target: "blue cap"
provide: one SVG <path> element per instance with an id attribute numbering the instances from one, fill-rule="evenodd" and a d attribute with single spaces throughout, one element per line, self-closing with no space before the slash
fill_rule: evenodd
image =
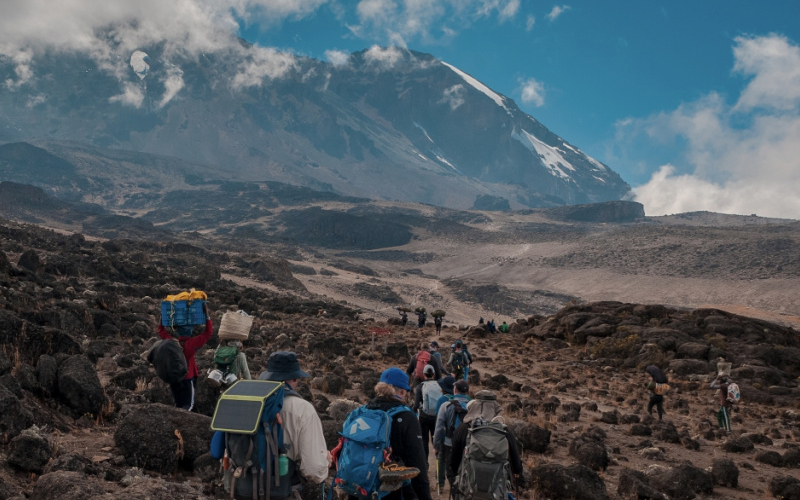
<path id="1" fill-rule="evenodd" d="M 386 370 L 381 374 L 380 381 L 401 389 L 410 390 L 408 375 L 402 370 L 399 368 L 393 367 Z"/>

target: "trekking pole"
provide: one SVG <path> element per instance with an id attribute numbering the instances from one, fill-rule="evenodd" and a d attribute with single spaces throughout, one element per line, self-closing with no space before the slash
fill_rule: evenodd
<path id="1" fill-rule="evenodd" d="M 436 473 L 437 493 L 437 498 L 441 498 L 440 492 L 439 475 L 440 461 L 437 453 L 436 459 L 435 457 L 436 467 Z"/>

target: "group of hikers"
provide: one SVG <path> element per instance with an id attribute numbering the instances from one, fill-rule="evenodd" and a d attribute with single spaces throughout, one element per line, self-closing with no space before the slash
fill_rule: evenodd
<path id="1" fill-rule="evenodd" d="M 332 485 L 341 489 L 351 498 L 361 500 L 384 498 L 391 500 L 413 499 L 432 500 L 428 471 L 430 448 L 435 455 L 437 491 L 449 484 L 451 496 L 457 500 L 477 498 L 511 499 L 516 488 L 524 487 L 523 470 L 517 440 L 500 415 L 502 408 L 494 391 L 482 390 L 469 397 L 468 373 L 473 357 L 462 340 L 454 342 L 447 362 L 443 361 L 438 341 L 423 341 L 405 370 L 395 367 L 384 370 L 374 389 L 375 396 L 365 405 L 351 412 L 344 423 L 339 444 L 329 452 L 324 438 L 321 420 L 313 405 L 295 392 L 301 379 L 311 376 L 301 369 L 296 352 L 276 351 L 269 356 L 265 370 L 257 379 L 281 383 L 281 400 L 274 418 L 282 430 L 268 432 L 282 437 L 275 439 L 275 467 L 251 441 L 238 456 L 232 447 L 233 438 L 226 433 L 217 432 L 212 443 L 212 456 L 221 460 L 225 474 L 224 484 L 232 496 L 258 499 L 299 498 L 300 477 L 319 485 L 327 479 L 329 468 L 335 465 L 336 473 Z M 175 406 L 193 411 L 196 378 L 200 375 L 194 355 L 212 336 L 213 325 L 203 305 L 206 318 L 203 332 L 194 337 L 192 327 L 158 328 L 158 333 L 163 341 L 177 340 L 186 362 L 186 375 L 170 383 Z M 212 383 L 228 386 L 237 380 L 251 380 L 251 375 L 239 341 L 226 340 L 216 349 L 214 370 L 221 373 L 208 377 Z M 721 371 L 710 387 L 720 390 L 719 427 L 730 434 L 730 412 L 733 402 L 738 401 L 738 387 Z M 646 410 L 651 414 L 656 409 L 660 421 L 664 414 L 664 396 L 669 390 L 668 378 L 656 365 L 650 365 L 645 370 L 651 380 L 646 384 L 651 396 Z M 274 488 L 270 494 L 271 474 L 276 476 Z M 278 488 L 281 476 L 287 476 L 283 488 Z"/>

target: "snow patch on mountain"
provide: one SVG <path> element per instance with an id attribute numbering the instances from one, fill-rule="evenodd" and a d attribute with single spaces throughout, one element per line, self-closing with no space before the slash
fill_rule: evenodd
<path id="1" fill-rule="evenodd" d="M 149 70 L 149 64 L 150 59 L 147 53 L 139 50 L 135 50 L 132 54 L 129 62 L 131 67 L 140 79 L 140 80 L 145 78 Z"/>
<path id="2" fill-rule="evenodd" d="M 543 142 L 525 130 L 521 130 L 517 133 L 516 129 L 512 134 L 512 138 L 518 141 L 524 146 L 541 159 L 543 164 L 550 171 L 552 175 L 565 179 L 572 179 L 561 167 L 574 172 L 575 168 L 562 156 L 557 148 L 548 145 Z"/>
<path id="3" fill-rule="evenodd" d="M 499 106 L 505 109 L 511 115 L 511 111 L 506 106 L 504 102 L 504 98 L 474 78 L 455 67 L 442 61 L 442 63 L 453 71 L 466 81 L 470 85 L 486 95 L 491 99 Z"/>

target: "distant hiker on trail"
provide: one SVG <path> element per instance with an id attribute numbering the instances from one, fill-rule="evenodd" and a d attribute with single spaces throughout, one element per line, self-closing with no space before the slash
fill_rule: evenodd
<path id="1" fill-rule="evenodd" d="M 173 338 L 173 333 L 177 335 L 186 360 L 188 371 L 184 379 L 170 384 L 175 406 L 190 411 L 194 410 L 195 392 L 195 382 L 199 372 L 194 353 L 210 339 L 213 333 L 213 323 L 207 311 L 207 306 L 204 302 L 203 309 L 206 319 L 205 330 L 198 336 L 192 338 L 193 326 L 179 326 L 174 328 L 172 333 L 159 323 L 158 332 L 159 337 L 164 340 L 169 340 Z"/>
<path id="2" fill-rule="evenodd" d="M 406 326 L 408 322 L 408 316 L 406 312 L 405 311 L 401 311 L 400 313 L 401 317 L 402 326 Z"/>
<path id="3" fill-rule="evenodd" d="M 434 367 L 439 369 L 441 376 L 436 379 L 440 380 L 442 376 L 446 376 L 450 374 L 444 365 L 441 353 L 439 351 L 439 344 L 437 341 L 433 341 L 430 343 L 431 363 Z"/>
<path id="4" fill-rule="evenodd" d="M 465 449 L 470 439 L 476 439 L 476 428 L 490 426 L 501 429 L 506 438 L 508 445 L 508 454 L 507 458 L 511 471 L 516 477 L 515 485 L 524 488 L 523 470 L 518 443 L 512 432 L 502 424 L 502 417 L 498 416 L 502 409 L 496 398 L 496 394 L 488 389 L 477 392 L 474 399 L 467 404 L 467 412 L 453 436 L 448 473 L 456 478 L 456 489 L 460 490 L 455 496 L 456 500 L 464 498 L 463 492 L 466 485 L 461 483 L 470 479 L 474 480 L 480 478 L 491 481 L 491 475 L 487 478 L 485 474 L 464 474 L 459 470 L 462 464 L 462 460 L 470 460 L 470 453 L 465 457 Z M 489 485 L 478 485 L 485 488 Z"/>
<path id="5" fill-rule="evenodd" d="M 719 397 L 720 407 L 717 413 L 719 428 L 725 430 L 727 434 L 731 434 L 731 423 L 730 421 L 733 402 L 728 399 L 728 390 L 731 382 L 728 376 L 720 373 L 710 385 L 710 389 L 717 389 L 719 392 Z"/>
<path id="6" fill-rule="evenodd" d="M 327 478 L 331 460 L 326 444 L 320 419 L 312 404 L 295 392 L 301 378 L 310 378 L 309 374 L 301 370 L 296 353 L 289 351 L 279 351 L 271 354 L 267 362 L 266 370 L 260 374 L 258 379 L 283 382 L 285 394 L 280 414 L 283 422 L 284 442 L 287 449 L 286 455 L 290 462 L 296 464 L 295 475 L 292 480 L 293 495 L 286 498 L 299 498 L 300 475 L 317 484 L 322 483 Z"/>
<path id="7" fill-rule="evenodd" d="M 481 325 L 485 324 L 484 323 L 484 319 L 485 318 L 481 317 L 480 316 L 478 324 Z"/>
<path id="8" fill-rule="evenodd" d="M 418 321 L 418 327 L 422 329 L 425 325 L 427 318 L 427 313 L 424 311 L 419 311 L 418 313 L 417 311 Z"/>
<path id="9" fill-rule="evenodd" d="M 423 446 L 419 421 L 406 406 L 407 411 L 401 411 L 393 416 L 390 433 L 391 461 L 402 463 L 401 468 L 417 468 L 421 472 L 411 479 L 410 485 L 405 485 L 383 497 L 382 500 L 401 500 L 405 499 L 432 500 L 427 472 L 427 462 Z M 382 373 L 379 382 L 375 387 L 376 397 L 367 404 L 367 408 L 373 408 L 388 411 L 397 406 L 404 406 L 404 401 L 410 390 L 407 376 L 400 368 L 389 368 Z"/>
<path id="10" fill-rule="evenodd" d="M 420 350 L 412 357 L 406 370 L 406 373 L 411 380 L 414 386 L 426 380 L 423 371 L 427 365 L 431 365 L 434 370 L 434 379 L 438 380 L 442 376 L 441 371 L 440 364 L 433 358 L 429 342 L 423 341 L 420 346 Z"/>
<path id="11" fill-rule="evenodd" d="M 489 333 L 493 334 L 496 333 L 496 329 L 495 324 L 493 319 L 492 319 L 488 321 L 486 325 L 488 329 Z"/>
<path id="12" fill-rule="evenodd" d="M 468 395 L 469 387 L 468 383 L 463 380 L 456 381 L 451 377 L 446 377 L 439 382 L 445 394 L 440 400 L 433 440 L 433 445 L 437 461 L 437 481 L 440 488 L 444 486 L 446 476 L 451 490 L 456 476 L 446 473 L 450 468 L 450 457 L 452 446 L 452 439 L 455 431 L 461 423 L 466 412 L 466 407 L 470 399 Z"/>
<path id="13" fill-rule="evenodd" d="M 652 378 L 647 385 L 649 392 L 649 402 L 647 408 L 647 412 L 652 415 L 654 405 L 657 409 L 659 420 L 662 420 L 665 413 L 663 409 L 664 394 L 668 391 L 669 387 L 667 383 L 668 379 L 661 369 L 654 365 L 648 365 L 644 371 Z"/>
<path id="14" fill-rule="evenodd" d="M 510 329 L 510 328 L 506 321 L 502 321 L 504 322 L 500 325 L 499 330 L 502 333 L 508 333 Z"/>
<path id="15" fill-rule="evenodd" d="M 418 413 L 418 417 L 420 424 L 426 459 L 429 455 L 429 449 L 428 442 L 433 436 L 436 424 L 437 412 L 437 406 L 439 399 L 444 395 L 441 386 L 435 378 L 435 371 L 433 366 L 427 365 L 423 372 L 425 376 L 426 380 L 415 387 L 414 394 L 414 404 L 411 408 Z"/>
<path id="16" fill-rule="evenodd" d="M 453 349 L 448 360 L 447 364 L 451 369 L 453 374 L 456 379 L 462 379 L 466 380 L 467 368 L 469 364 L 469 360 L 467 352 L 463 349 L 463 343 L 461 340 L 457 340 L 455 344 L 452 345 Z"/>
<path id="17" fill-rule="evenodd" d="M 437 335 L 441 335 L 442 323 L 442 317 L 440 316 L 436 316 L 434 320 L 434 322 L 436 330 Z"/>

